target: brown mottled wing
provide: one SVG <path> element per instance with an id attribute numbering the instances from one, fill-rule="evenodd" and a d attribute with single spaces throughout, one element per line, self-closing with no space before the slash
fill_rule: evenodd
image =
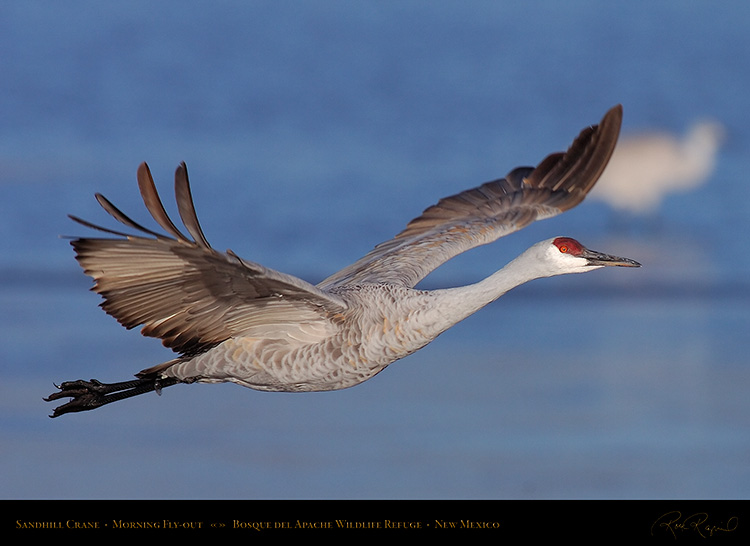
<path id="1" fill-rule="evenodd" d="M 342 311 L 347 305 L 336 296 L 328 294 L 302 280 L 241 259 L 230 251 L 222 253 L 210 248 L 195 215 L 185 164 L 178 166 L 175 177 L 175 190 L 180 216 L 192 239 L 183 234 L 169 218 L 156 191 L 150 172 L 145 163 L 138 168 L 138 181 L 142 196 L 151 215 L 169 235 L 160 234 L 135 223 L 101 195 L 96 198 L 110 214 L 127 226 L 140 231 L 142 235 L 131 235 L 101 227 L 74 217 L 77 222 L 118 236 L 118 238 L 77 238 L 71 243 L 85 272 L 96 280 L 93 289 L 104 297 L 102 308 L 129 329 L 141 325 L 143 335 L 161 338 L 165 345 L 182 354 L 197 354 L 233 336 L 260 332 L 267 336 L 289 336 L 300 339 L 323 334 L 335 327 L 327 318 L 328 314 Z"/>
<path id="2" fill-rule="evenodd" d="M 380 244 L 360 260 L 321 282 L 318 287 L 325 290 L 342 285 L 373 282 L 393 283 L 412 287 L 434 269 L 451 258 L 471 248 L 492 242 L 535 221 L 557 215 L 579 204 L 596 182 L 609 160 L 618 138 L 622 117 L 622 107 L 618 105 L 607 112 L 599 125 L 584 129 L 566 152 L 549 155 L 536 168 L 526 167 L 517 168 L 503 178 L 440 200 L 437 204 L 428 208 L 393 239 Z"/>

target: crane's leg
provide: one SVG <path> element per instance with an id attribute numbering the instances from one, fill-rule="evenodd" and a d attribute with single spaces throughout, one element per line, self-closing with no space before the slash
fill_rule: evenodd
<path id="1" fill-rule="evenodd" d="M 153 391 L 160 393 L 161 389 L 178 383 L 179 379 L 167 378 L 162 379 L 151 377 L 116 383 L 106 384 L 94 379 L 89 381 L 81 380 L 64 382 L 59 386 L 59 390 L 43 400 L 48 401 L 69 397 L 71 401 L 55 408 L 51 417 L 57 417 L 66 413 L 86 411 L 98 408 L 110 403 Z"/>

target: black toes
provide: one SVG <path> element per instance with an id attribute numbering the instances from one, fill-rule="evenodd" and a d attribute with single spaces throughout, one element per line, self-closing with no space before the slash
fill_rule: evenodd
<path id="1" fill-rule="evenodd" d="M 97 408 L 106 403 L 105 399 L 105 395 L 107 391 L 106 386 L 97 380 L 93 379 L 89 381 L 80 380 L 64 382 L 58 387 L 59 391 L 52 394 L 43 399 L 48 402 L 64 398 L 72 398 L 71 401 L 55 408 L 51 417 L 57 417 L 65 413 L 85 411 Z"/>

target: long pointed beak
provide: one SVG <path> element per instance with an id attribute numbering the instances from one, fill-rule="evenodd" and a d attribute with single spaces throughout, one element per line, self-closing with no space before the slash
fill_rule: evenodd
<path id="1" fill-rule="evenodd" d="M 641 267 L 641 264 L 628 258 L 619 257 L 602 253 L 601 252 L 585 249 L 581 256 L 582 257 L 588 260 L 588 265 L 593 266 L 608 266 L 631 267 Z"/>

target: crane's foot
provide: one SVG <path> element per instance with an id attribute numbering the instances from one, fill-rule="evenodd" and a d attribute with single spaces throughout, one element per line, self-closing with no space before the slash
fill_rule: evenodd
<path id="1" fill-rule="evenodd" d="M 154 391 L 160 393 L 162 388 L 176 384 L 178 380 L 171 378 L 160 379 L 156 378 L 143 378 L 130 381 L 106 384 L 94 379 L 89 381 L 81 380 L 64 382 L 56 388 L 60 390 L 43 399 L 48 402 L 63 398 L 72 398 L 71 401 L 55 408 L 51 417 L 56 417 L 68 413 L 86 411 L 98 408 L 109 403 L 128 398 L 141 394 Z"/>

